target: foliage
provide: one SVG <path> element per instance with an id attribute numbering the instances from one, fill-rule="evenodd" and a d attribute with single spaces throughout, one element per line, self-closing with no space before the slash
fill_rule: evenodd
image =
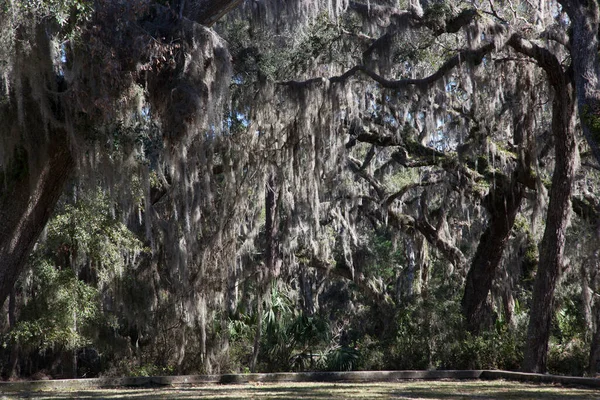
<path id="1" fill-rule="evenodd" d="M 16 325 L 5 335 L 4 346 L 14 343 L 19 344 L 25 353 L 57 353 L 71 351 L 98 344 L 99 331 L 114 324 L 111 320 L 111 316 L 104 311 L 105 287 L 114 284 L 116 278 L 122 276 L 144 249 L 138 238 L 113 216 L 113 205 L 108 196 L 100 192 L 82 192 L 80 200 L 73 204 L 63 204 L 61 211 L 48 224 L 45 240 L 39 244 L 30 261 L 30 270 L 22 279 L 19 286 L 23 302 Z"/>
<path id="2" fill-rule="evenodd" d="M 585 75 L 572 72 L 577 58 L 567 44 L 573 23 L 555 3 L 534 7 L 523 0 L 509 5 L 494 2 L 246 2 L 209 29 L 207 8 L 193 2 L 59 0 L 0 1 L 1 120 L 0 184 L 7 195 L 28 178 L 33 189 L 36 176 L 53 169 L 44 157 L 62 135 L 78 181 L 69 184 L 31 258 L 30 271 L 15 288 L 17 323 L 5 329 L 4 344 L 20 343 L 24 359 L 33 352 L 98 348 L 115 372 L 134 375 L 247 370 L 258 353 L 258 370 L 523 368 L 526 322 L 534 302 L 533 281 L 551 264 L 563 268 L 561 261 L 540 262 L 553 239 L 566 254 L 564 271 L 555 272 L 551 282 L 558 282 L 548 365 L 554 372 L 582 373 L 595 330 L 589 293 L 597 292 L 598 179 L 591 170 L 590 153 L 581 145 L 582 167 L 558 214 L 548 208 L 548 190 L 554 199 L 559 188 L 550 187 L 553 168 L 560 168 L 561 136 L 579 133 L 579 125 L 555 131 L 556 116 L 569 114 L 576 107 L 551 108 L 580 94 L 557 83 Z M 475 284 L 485 286 L 481 331 L 466 332 L 466 283 L 478 267 L 488 268 Z M 567 222 L 570 195 L 584 199 L 572 210 L 580 215 L 564 233 L 543 229 Z M 582 122 L 597 131 L 598 119 L 590 107 L 580 107 Z M 27 153 L 39 144 L 44 155 L 39 161 Z M 40 119 L 42 129 L 31 129 L 26 122 Z M 209 2 L 219 11 L 225 2 Z"/>
<path id="3" fill-rule="evenodd" d="M 73 350 L 91 344 L 94 337 L 94 325 L 100 321 L 98 291 L 77 278 L 71 269 L 59 270 L 46 260 L 41 259 L 35 261 L 27 281 L 25 290 L 33 292 L 34 297 L 23 307 L 18 323 L 9 333 L 4 344 L 8 341 L 17 343 L 27 349 L 43 352 L 47 350 L 56 349 Z"/>
<path id="4" fill-rule="evenodd" d="M 75 204 L 65 204 L 61 213 L 54 218 L 48 226 L 47 239 L 45 245 L 51 255 L 59 265 L 65 266 L 69 265 L 80 270 L 84 267 L 90 268 L 96 276 L 97 281 L 101 286 L 112 278 L 122 275 L 125 269 L 130 263 L 134 263 L 139 254 L 145 250 L 139 239 L 121 222 L 113 216 L 115 206 L 109 196 L 100 192 L 85 193 Z"/>
<path id="5" fill-rule="evenodd" d="M 66 25 L 75 26 L 79 25 L 90 19 L 93 8 L 93 3 L 89 0 L 35 0 L 31 1 L 23 2 L 20 1 L 16 2 L 20 13 L 28 13 L 43 18 L 51 17 L 56 19 L 56 21 L 61 27 L 65 27 Z"/>

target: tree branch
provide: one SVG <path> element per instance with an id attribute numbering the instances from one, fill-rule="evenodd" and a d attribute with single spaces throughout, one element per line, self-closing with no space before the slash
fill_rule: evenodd
<path id="1" fill-rule="evenodd" d="M 559 61 L 554 54 L 547 49 L 531 42 L 514 33 L 511 36 L 507 42 L 507 45 L 511 47 L 516 51 L 533 59 L 537 62 L 538 66 L 542 68 L 546 73 L 552 86 L 561 91 L 566 83 L 565 79 L 566 79 L 563 69 Z"/>
<path id="2" fill-rule="evenodd" d="M 331 83 L 343 83 L 358 73 L 362 72 L 373 80 L 380 84 L 383 88 L 398 90 L 414 86 L 423 90 L 428 89 L 440 80 L 454 68 L 463 64 L 477 65 L 481 63 L 484 57 L 497 48 L 494 43 L 488 43 L 477 49 L 466 49 L 459 52 L 448 60 L 434 73 L 424 78 L 416 79 L 407 78 L 396 80 L 389 80 L 369 69 L 363 65 L 358 65 L 353 67 L 341 75 L 332 77 L 328 79 L 319 77 L 303 81 L 297 81 L 293 80 L 278 82 L 279 85 L 291 86 L 298 88 L 306 87 L 315 84 L 321 84 L 328 81 Z"/>
<path id="3" fill-rule="evenodd" d="M 406 185 L 396 192 L 387 196 L 385 200 L 385 205 L 390 206 L 395 200 L 399 199 L 411 190 L 417 188 L 421 187 L 434 186 L 443 182 L 439 180 L 431 180 L 433 181 L 419 182 Z"/>
<path id="4" fill-rule="evenodd" d="M 386 197 L 385 190 L 380 183 L 363 169 L 361 167 L 359 161 L 349 156 L 348 157 L 348 164 L 351 170 L 358 175 L 367 181 L 373 188 L 376 192 L 378 196 L 381 200 Z"/>
<path id="5" fill-rule="evenodd" d="M 361 273 L 355 273 L 342 261 L 337 261 L 334 266 L 316 257 L 312 257 L 310 264 L 310 267 L 326 273 L 331 273 L 337 276 L 348 280 L 352 282 L 366 295 L 376 302 L 379 302 L 384 299 L 384 294 L 374 289 L 365 275 Z"/>

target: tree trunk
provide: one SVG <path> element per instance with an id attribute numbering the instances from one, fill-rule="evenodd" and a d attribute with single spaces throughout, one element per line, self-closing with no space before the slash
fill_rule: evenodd
<path id="1" fill-rule="evenodd" d="M 310 276 L 306 266 L 303 264 L 301 264 L 299 274 L 299 286 L 302 302 L 301 301 L 302 310 L 305 315 L 312 316 L 315 311 L 315 306 L 313 298 L 314 297 L 313 290 L 313 280 Z"/>
<path id="2" fill-rule="evenodd" d="M 39 142 L 23 155 L 30 159 L 46 160 L 40 172 L 27 168 L 28 160 L 17 167 L 24 170 L 16 176 L 0 189 L 0 260 L 2 260 L 0 271 L 0 304 L 3 304 L 13 287 L 21 272 L 34 245 L 46 224 L 62 192 L 66 182 L 75 165 L 68 146 L 65 132 L 58 132 L 47 142 Z"/>
<path id="3" fill-rule="evenodd" d="M 265 241 L 264 264 L 264 272 L 258 276 L 259 294 L 257 297 L 257 322 L 250 368 L 251 372 L 256 372 L 257 363 L 260 347 L 260 343 L 262 335 L 262 322 L 264 309 L 263 304 L 266 293 L 266 289 L 271 281 L 279 276 L 280 265 L 277 260 L 276 235 L 277 237 L 276 208 L 275 181 L 273 174 L 271 174 L 268 179 L 265 189 Z"/>
<path id="4" fill-rule="evenodd" d="M 10 356 L 7 376 L 8 380 L 12 380 L 18 378 L 17 366 L 18 368 L 19 348 L 19 344 L 15 341 L 12 345 Z M 15 313 L 16 309 L 16 292 L 14 288 L 11 291 L 9 299 L 8 316 L 10 329 L 14 328 L 16 324 L 16 317 Z"/>
<path id="5" fill-rule="evenodd" d="M 490 215 L 490 222 L 481 237 L 466 280 L 465 290 L 462 301 L 462 306 L 467 328 L 471 333 L 478 334 L 483 327 L 484 322 L 491 316 L 487 300 L 492 287 L 494 277 L 499 266 L 524 195 L 524 186 L 534 186 L 529 177 L 534 150 L 534 143 L 535 121 L 531 108 L 536 106 L 537 97 L 533 88 L 533 71 L 529 68 L 522 68 L 519 72 L 517 93 L 515 93 L 516 107 L 515 114 L 513 118 L 513 141 L 519 150 L 519 158 L 516 166 L 511 176 L 497 175 L 494 180 L 493 187 L 485 199 L 484 204 Z M 507 294 L 502 297 L 505 301 L 506 310 L 510 312 L 511 294 Z"/>
<path id="6" fill-rule="evenodd" d="M 590 350 L 588 371 L 591 377 L 595 377 L 598 371 L 599 364 L 600 360 L 600 299 L 596 298 L 592 306 L 592 314 L 594 329 L 592 335 Z"/>
<path id="7" fill-rule="evenodd" d="M 405 274 L 401 274 L 401 279 L 397 289 L 396 297 L 398 302 L 404 300 L 411 301 L 413 297 L 413 292 L 415 276 L 415 272 L 417 265 L 416 239 L 410 235 L 405 239 L 405 254 L 407 265 Z"/>
<path id="8" fill-rule="evenodd" d="M 491 215 L 489 224 L 481 237 L 467 277 L 462 303 L 463 314 L 465 318 L 467 328 L 471 333 L 478 334 L 487 320 L 490 316 L 490 307 L 487 300 L 496 271 L 499 265 L 523 197 L 523 188 L 518 184 L 516 173 L 511 179 L 497 179 L 495 185 L 486 198 L 487 207 Z"/>
<path id="9" fill-rule="evenodd" d="M 576 154 L 577 150 L 574 132 L 574 102 L 572 86 L 566 82 L 565 74 L 561 74 L 563 81 L 554 83 L 555 92 L 553 102 L 552 129 L 555 140 L 555 157 L 556 161 L 553 175 L 546 221 L 546 225 L 540 248 L 540 257 L 538 269 L 534 282 L 532 304 L 528 329 L 524 363 L 524 371 L 544 373 L 546 368 L 548 344 L 553 313 L 554 297 L 554 291 L 562 268 L 564 247 L 567 227 L 571 209 L 570 203 L 573 181 L 576 169 Z M 558 72 L 553 78 L 560 79 Z"/>
<path id="10" fill-rule="evenodd" d="M 559 2 L 568 14 L 572 29 L 570 50 L 572 61 L 573 73 L 577 96 L 578 110 L 582 128 L 585 137 L 597 162 L 600 164 L 600 83 L 598 79 L 600 75 L 600 62 L 598 52 L 598 31 L 600 23 L 600 11 L 598 2 L 594 1 L 564 0 Z M 600 357 L 600 306 L 595 299 L 592 308 L 592 317 L 594 329 L 592 339 L 589 362 L 589 370 L 591 376 L 595 375 Z"/>
<path id="11" fill-rule="evenodd" d="M 518 52 L 533 58 L 546 73 L 554 92 L 552 104 L 552 133 L 555 143 L 555 164 L 545 229 L 540 249 L 540 260 L 534 284 L 523 369 L 529 372 L 545 372 L 546 366 L 548 343 L 553 312 L 554 292 L 562 264 L 566 231 L 570 212 L 570 200 L 576 167 L 577 146 L 575 139 L 575 89 L 558 59 L 547 49 L 522 39 L 517 35 L 513 35 L 507 43 Z M 563 1 L 568 6 L 571 2 Z"/>
<path id="12" fill-rule="evenodd" d="M 268 280 L 275 279 L 279 276 L 281 266 L 278 260 L 277 242 L 278 228 L 277 224 L 276 191 L 275 180 L 272 173 L 269 177 L 265 192 L 265 207 L 266 211 L 265 220 L 265 258 L 266 274 Z"/>
<path id="13" fill-rule="evenodd" d="M 68 139 L 67 128 L 59 121 L 64 121 L 63 108 L 59 98 L 45 91 L 45 87 L 39 87 L 40 81 L 54 92 L 59 90 L 52 68 L 48 36 L 41 27 L 31 50 L 40 60 L 28 62 L 41 62 L 34 73 L 24 65 L 28 60 L 21 60 L 16 67 L 22 67 L 22 73 L 18 78 L 21 90 L 11 90 L 0 105 L 0 132 L 5 150 L 4 164 L 0 166 L 0 306 L 11 291 L 23 268 L 34 245 L 46 224 L 75 165 Z M 13 148 L 7 148 L 12 139 Z M 26 57 L 18 53 L 18 57 Z"/>
<path id="14" fill-rule="evenodd" d="M 582 129 L 586 139 L 596 160 L 600 165 L 600 82 L 598 78 L 600 74 L 600 62 L 598 52 L 599 41 L 598 32 L 600 24 L 600 9 L 597 1 L 570 0 L 563 0 L 559 2 L 567 13 L 571 22 L 572 31 L 570 52 L 572 61 L 573 77 L 576 89 L 578 108 Z"/>
<path id="15" fill-rule="evenodd" d="M 251 360 L 250 365 L 250 371 L 255 374 L 256 369 L 262 335 L 262 330 L 263 308 L 263 303 L 264 299 L 262 295 L 257 296 L 257 321 L 256 328 L 253 345 L 253 351 Z"/>

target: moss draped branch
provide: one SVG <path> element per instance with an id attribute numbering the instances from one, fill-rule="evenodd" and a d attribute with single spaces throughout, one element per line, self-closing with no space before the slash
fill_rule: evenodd
<path id="1" fill-rule="evenodd" d="M 314 78 L 302 81 L 293 80 L 278 82 L 279 85 L 284 85 L 293 87 L 299 89 L 328 82 L 331 84 L 338 83 L 344 83 L 351 78 L 360 73 L 364 74 L 379 84 L 382 88 L 397 90 L 405 89 L 411 87 L 415 87 L 422 90 L 427 90 L 443 78 L 455 68 L 464 64 L 473 65 L 478 65 L 483 61 L 484 57 L 496 49 L 496 43 L 488 43 L 476 49 L 466 49 L 459 52 L 442 64 L 435 73 L 423 78 L 406 78 L 395 80 L 386 78 L 380 75 L 363 65 L 356 65 L 341 75 L 328 78 Z"/>

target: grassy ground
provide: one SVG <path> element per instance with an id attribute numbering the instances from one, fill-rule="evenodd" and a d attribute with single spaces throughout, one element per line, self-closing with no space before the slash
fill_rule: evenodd
<path id="1" fill-rule="evenodd" d="M 0 394 L 2 400 L 26 398 L 31 399 L 62 399 L 66 398 L 85 399 L 148 399 L 152 400 L 165 399 L 313 399 L 422 399 L 426 400 L 435 399 L 519 399 L 559 399 L 572 400 L 600 398 L 600 390 L 520 383 L 505 381 L 407 381 L 398 383 L 388 383 L 350 384 L 298 383 L 231 385 L 213 385 L 189 387 L 149 389 L 109 389 L 66 392 L 33 392 L 18 394 Z"/>

